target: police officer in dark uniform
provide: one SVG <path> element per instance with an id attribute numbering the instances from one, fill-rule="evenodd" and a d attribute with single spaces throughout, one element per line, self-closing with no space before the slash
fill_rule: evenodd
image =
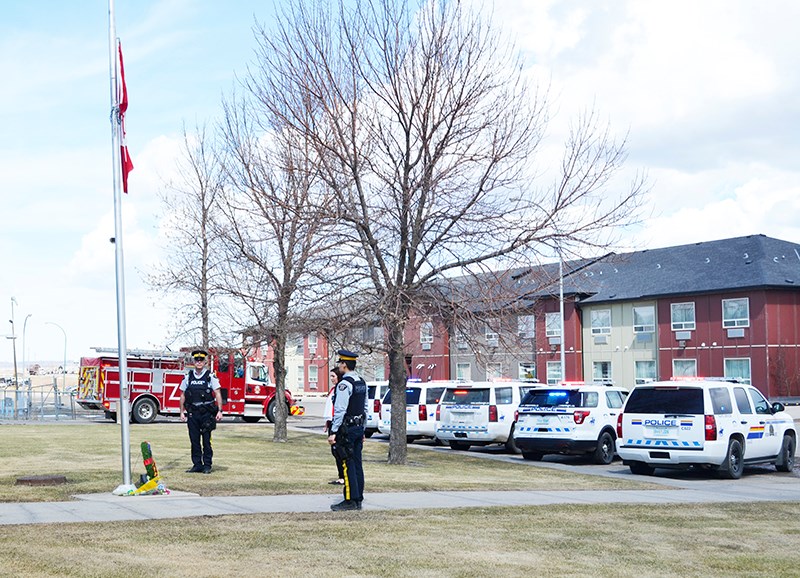
<path id="1" fill-rule="evenodd" d="M 187 421 L 189 436 L 191 444 L 191 455 L 193 466 L 186 472 L 210 474 L 212 470 L 213 449 L 211 443 L 211 433 L 216 427 L 216 423 L 222 419 L 222 400 L 219 379 L 205 366 L 208 354 L 205 350 L 196 350 L 191 353 L 195 367 L 189 370 L 180 385 L 181 394 L 180 401 L 180 421 Z"/>
<path id="2" fill-rule="evenodd" d="M 330 506 L 333 511 L 352 510 L 362 510 L 364 479 L 362 463 L 362 452 L 364 433 L 368 410 L 367 384 L 355 371 L 358 354 L 343 349 L 338 351 L 339 358 L 336 365 L 345 373 L 337 387 L 328 443 L 336 446 L 344 463 L 344 474 L 343 501 Z"/>

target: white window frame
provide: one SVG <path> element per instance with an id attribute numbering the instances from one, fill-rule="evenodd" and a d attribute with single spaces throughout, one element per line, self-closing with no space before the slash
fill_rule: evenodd
<path id="1" fill-rule="evenodd" d="M 657 365 L 655 360 L 636 360 L 634 363 L 634 370 L 635 384 L 640 384 L 652 382 L 657 380 Z M 640 371 L 639 367 L 645 367 L 652 368 L 652 371 Z M 646 374 L 648 375 L 641 375 Z"/>
<path id="2" fill-rule="evenodd" d="M 745 383 L 750 384 L 752 379 L 751 368 L 752 366 L 750 358 L 724 358 L 724 377 L 729 378 L 736 378 Z M 746 362 L 746 375 L 734 375 L 734 374 L 743 372 L 733 371 L 734 361 L 737 365 L 742 362 Z M 729 361 L 731 366 L 729 368 Z"/>
<path id="3" fill-rule="evenodd" d="M 471 381 L 471 363 L 467 362 L 462 362 L 460 363 L 456 363 L 456 380 Z"/>
<path id="4" fill-rule="evenodd" d="M 672 359 L 672 373 L 673 377 L 697 377 L 697 359 Z M 685 370 L 677 371 L 677 367 L 682 364 L 686 364 L 687 369 L 691 368 L 687 374 Z"/>
<path id="5" fill-rule="evenodd" d="M 749 298 L 745 297 L 744 298 L 724 299 L 722 301 L 722 324 L 723 328 L 750 327 L 749 308 Z M 727 316 L 730 312 L 725 309 L 735 309 L 737 312 L 742 309 L 742 305 L 734 305 L 735 302 L 743 302 L 745 317 L 734 317 L 728 318 Z"/>
<path id="6" fill-rule="evenodd" d="M 309 365 L 308 372 L 308 380 L 309 384 L 313 384 L 315 385 L 318 381 L 318 367 L 315 365 Z"/>
<path id="7" fill-rule="evenodd" d="M 591 322 L 591 335 L 610 335 L 612 331 L 612 313 L 610 308 L 605 309 L 592 309 L 590 314 Z M 601 319 L 601 313 L 603 318 L 604 317 L 608 319 Z"/>
<path id="8" fill-rule="evenodd" d="M 561 319 L 560 312 L 545 313 L 545 328 L 546 337 L 561 337 L 561 332 L 562 321 Z"/>
<path id="9" fill-rule="evenodd" d="M 499 322 L 497 318 L 493 318 L 491 319 L 487 319 L 485 328 L 485 332 L 484 337 L 488 346 L 497 347 L 499 344 L 499 333 L 494 331 L 496 327 L 498 327 Z"/>
<path id="10" fill-rule="evenodd" d="M 632 308 L 633 326 L 633 333 L 655 333 L 655 307 L 651 305 L 649 306 L 635 306 Z M 649 318 L 653 323 L 641 323 L 637 324 L 637 319 L 637 314 Z M 639 321 L 645 321 L 643 320 L 638 320 Z"/>
<path id="11" fill-rule="evenodd" d="M 308 349 L 310 353 L 315 353 L 317 349 L 318 343 L 318 337 L 317 333 L 310 333 L 308 336 Z"/>
<path id="12" fill-rule="evenodd" d="M 696 321 L 695 302 L 682 302 L 680 303 L 671 303 L 671 327 L 672 331 L 677 331 L 696 330 Z M 690 305 L 692 321 L 675 321 L 675 317 L 676 307 L 681 308 L 685 308 Z"/>
<path id="13" fill-rule="evenodd" d="M 519 362 L 518 367 L 518 378 L 522 380 L 529 379 L 536 379 L 537 377 L 536 366 L 535 362 Z"/>
<path id="14" fill-rule="evenodd" d="M 592 366 L 593 374 L 593 381 L 607 383 L 611 383 L 612 379 L 612 365 L 611 361 L 594 361 Z M 600 368 L 600 375 L 598 375 L 598 368 Z M 607 372 L 603 370 L 607 367 Z"/>
<path id="15" fill-rule="evenodd" d="M 518 337 L 524 339 L 535 339 L 535 315 L 521 315 L 517 317 Z"/>
<path id="16" fill-rule="evenodd" d="M 560 384 L 563 380 L 563 376 L 561 374 L 561 365 L 560 361 L 547 361 L 547 385 L 556 385 Z"/>
<path id="17" fill-rule="evenodd" d="M 434 340 L 433 329 L 433 325 L 432 321 L 425 321 L 420 324 L 420 343 L 425 344 L 432 344 Z"/>
<path id="18" fill-rule="evenodd" d="M 489 380 L 503 377 L 502 363 L 498 362 L 490 362 L 486 364 L 486 374 L 487 380 Z"/>
<path id="19" fill-rule="evenodd" d="M 297 373 L 297 385 L 300 390 L 303 390 L 305 386 L 305 369 L 303 365 L 296 365 Z"/>

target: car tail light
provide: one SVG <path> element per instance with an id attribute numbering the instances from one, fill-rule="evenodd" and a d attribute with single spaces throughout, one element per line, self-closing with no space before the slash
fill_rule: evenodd
<path id="1" fill-rule="evenodd" d="M 419 407 L 419 421 L 427 421 L 427 406 L 424 404 L 420 404 Z"/>
<path id="2" fill-rule="evenodd" d="M 489 422 L 498 422 L 498 415 L 497 406 L 495 405 L 490 405 L 489 408 Z"/>
<path id="3" fill-rule="evenodd" d="M 514 415 L 514 421 L 517 422 L 519 417 L 519 411 L 517 410 L 515 410 Z"/>
<path id="4" fill-rule="evenodd" d="M 373 412 L 377 414 L 380 414 L 381 408 L 381 404 L 380 400 L 376 399 L 375 398 L 373 405 Z"/>
<path id="5" fill-rule="evenodd" d="M 582 424 L 586 418 L 590 413 L 589 411 L 581 410 L 576 410 L 573 414 L 573 419 L 576 424 Z"/>
<path id="6" fill-rule="evenodd" d="M 435 415 L 435 421 L 441 421 L 441 409 L 440 405 L 437 405 Z"/>
<path id="7" fill-rule="evenodd" d="M 717 439 L 717 430 L 715 418 L 713 415 L 705 415 L 705 441 L 713 441 Z"/>
<path id="8" fill-rule="evenodd" d="M 620 413 L 617 420 L 616 432 L 618 438 L 622 438 L 622 429 L 623 417 L 623 413 Z"/>

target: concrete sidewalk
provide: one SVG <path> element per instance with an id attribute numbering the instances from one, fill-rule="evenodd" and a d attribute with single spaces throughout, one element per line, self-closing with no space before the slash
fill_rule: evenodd
<path id="1" fill-rule="evenodd" d="M 401 492 L 366 494 L 363 506 L 365 511 L 411 510 L 439 508 L 485 507 L 563 504 L 677 504 L 768 501 L 800 501 L 800 485 L 793 475 L 774 474 L 756 475 L 736 480 L 685 480 L 663 479 L 664 489 L 651 490 L 519 491 L 461 491 Z M 168 495 L 152 496 L 115 496 L 109 493 L 76 496 L 77 500 L 68 502 L 0 503 L 0 525 L 23 524 L 96 522 L 131 520 L 146 520 L 243 514 L 284 513 L 330 513 L 330 505 L 340 500 L 342 496 L 329 494 L 301 495 L 205 497 L 183 492 L 174 492 Z M 659 478 L 648 477 L 646 481 L 659 482 Z M 360 515 L 356 512 L 335 515 Z"/>

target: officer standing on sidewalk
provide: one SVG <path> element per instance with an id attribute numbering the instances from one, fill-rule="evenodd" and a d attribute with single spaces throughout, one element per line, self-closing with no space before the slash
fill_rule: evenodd
<path id="1" fill-rule="evenodd" d="M 339 358 L 336 365 L 345 373 L 337 386 L 333 417 L 328 438 L 329 444 L 336 446 L 344 463 L 344 476 L 343 501 L 332 505 L 330 510 L 337 511 L 362 509 L 364 478 L 362 462 L 362 453 L 364 433 L 368 410 L 367 384 L 355 371 L 358 354 L 343 349 L 338 351 Z"/>
<path id="2" fill-rule="evenodd" d="M 191 355 L 194 361 L 195 367 L 189 370 L 180 385 L 181 394 L 180 401 L 180 419 L 187 422 L 191 448 L 192 467 L 186 473 L 200 473 L 209 474 L 212 470 L 213 450 L 211 444 L 211 433 L 216 427 L 216 422 L 222 420 L 222 399 L 219 380 L 209 369 L 205 367 L 208 354 L 205 350 L 194 350 Z"/>

